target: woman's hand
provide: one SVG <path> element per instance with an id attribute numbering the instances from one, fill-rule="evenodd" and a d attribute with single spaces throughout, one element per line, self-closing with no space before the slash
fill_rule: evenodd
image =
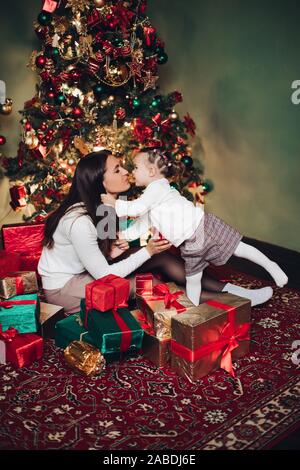
<path id="1" fill-rule="evenodd" d="M 125 240 L 115 240 L 112 244 L 112 246 L 110 254 L 110 258 L 114 259 L 121 255 L 127 250 L 129 249 L 129 243 Z"/>
<path id="2" fill-rule="evenodd" d="M 146 247 L 147 251 L 149 252 L 150 256 L 153 256 L 167 250 L 172 246 L 170 242 L 166 240 L 158 240 L 151 238 L 148 243 Z"/>
<path id="3" fill-rule="evenodd" d="M 116 201 L 116 199 L 112 196 L 109 194 L 101 194 L 101 199 L 103 204 L 110 206 L 115 207 Z"/>

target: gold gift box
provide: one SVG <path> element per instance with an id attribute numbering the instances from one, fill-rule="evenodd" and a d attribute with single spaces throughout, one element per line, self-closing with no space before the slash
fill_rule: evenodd
<path id="1" fill-rule="evenodd" d="M 86 376 L 90 376 L 97 375 L 101 373 L 105 366 L 105 360 L 103 356 L 99 350 L 95 347 L 83 341 L 74 340 L 64 351 L 64 356 L 67 363 L 73 370 L 82 374 Z"/>
<path id="2" fill-rule="evenodd" d="M 39 334 L 44 338 L 55 338 L 55 326 L 57 322 L 65 318 L 64 309 L 62 306 L 60 306 L 43 302 L 40 302 L 39 330 Z"/>
<path id="3" fill-rule="evenodd" d="M 38 291 L 38 287 L 36 273 L 32 271 L 21 271 L 17 272 L 9 273 L 3 277 L 0 278 L 0 297 L 5 299 L 9 299 L 11 297 L 21 294 L 34 293 Z M 17 290 L 17 284 L 21 282 L 23 287 L 22 292 Z"/>
<path id="4" fill-rule="evenodd" d="M 144 313 L 147 321 L 154 329 L 157 339 L 171 339 L 171 319 L 175 316 L 183 314 L 177 312 L 176 308 L 167 309 L 165 306 L 164 300 L 152 300 L 151 297 L 144 296 L 146 297 L 137 296 L 136 299 L 138 308 Z M 185 312 L 190 311 L 197 312 L 199 307 L 195 307 L 193 304 L 184 293 L 178 297 L 177 302 L 186 309 Z M 184 290 L 172 282 L 166 283 L 171 293 L 173 293 Z"/>
<path id="5" fill-rule="evenodd" d="M 210 344 L 222 338 L 221 333 L 224 327 L 228 322 L 228 312 L 224 309 L 218 308 L 203 302 L 198 308 L 198 313 L 187 312 L 172 318 L 172 340 L 190 350 L 195 351 L 202 347 Z M 187 378 L 192 382 L 196 381 L 220 368 L 222 356 L 226 346 L 220 349 L 211 352 L 202 358 L 190 361 L 174 353 L 171 346 L 171 366 L 179 375 Z M 250 300 L 227 293 L 224 293 L 217 301 L 222 304 L 228 305 L 236 309 L 235 317 L 235 324 L 236 328 L 247 323 L 249 324 L 251 319 L 251 304 Z M 231 352 L 233 360 L 243 357 L 249 352 L 250 346 L 250 340 L 238 341 L 238 347 Z"/>
<path id="6" fill-rule="evenodd" d="M 170 339 L 160 339 L 156 337 L 151 330 L 151 328 L 147 329 L 144 329 L 144 333 L 142 347 L 143 355 L 148 358 L 151 362 L 159 368 L 167 366 L 170 362 Z M 135 310 L 130 312 L 139 323 L 142 314 L 140 310 Z"/>

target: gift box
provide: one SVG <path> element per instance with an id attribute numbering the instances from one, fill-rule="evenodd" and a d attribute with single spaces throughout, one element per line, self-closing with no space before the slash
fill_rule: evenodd
<path id="1" fill-rule="evenodd" d="M 126 279 L 113 275 L 109 275 L 94 281 L 86 285 L 85 291 L 86 309 L 86 314 L 89 310 L 94 309 L 103 312 L 110 310 L 116 307 L 126 306 L 130 291 L 130 282 Z M 85 326 L 87 326 L 87 314 L 86 318 L 82 320 L 85 322 Z"/>
<path id="2" fill-rule="evenodd" d="M 37 273 L 38 264 L 40 259 L 41 253 L 26 253 L 22 252 L 21 254 L 20 252 L 20 257 L 21 269 L 25 271 L 36 271 Z"/>
<path id="3" fill-rule="evenodd" d="M 17 184 L 19 185 L 15 185 L 9 189 L 10 194 L 11 198 L 10 204 L 14 211 L 18 208 L 26 207 L 27 203 L 26 198 L 26 190 L 24 185 L 22 184 Z"/>
<path id="4" fill-rule="evenodd" d="M 24 271 L 37 271 L 38 264 L 42 250 L 42 242 L 44 235 L 44 223 L 36 222 L 34 223 L 6 224 L 2 226 L 2 234 L 4 249 L 9 253 L 17 253 L 20 257 L 20 265 L 19 270 Z M 8 271 L 12 271 L 11 267 Z"/>
<path id="5" fill-rule="evenodd" d="M 48 303 L 40 302 L 39 328 L 38 333 L 44 338 L 55 338 L 55 327 L 56 323 L 64 319 L 65 318 L 64 309 L 63 307 Z"/>
<path id="6" fill-rule="evenodd" d="M 57 347 L 64 349 L 74 340 L 85 341 L 85 342 L 95 346 L 95 343 L 93 339 L 87 329 L 83 327 L 83 325 L 78 312 L 65 318 L 59 321 L 55 325 L 55 343 Z"/>
<path id="7" fill-rule="evenodd" d="M 141 296 L 145 297 L 152 296 L 153 294 L 153 274 L 149 273 L 144 273 L 146 274 L 139 274 L 135 276 L 135 290 L 136 296 Z"/>
<path id="8" fill-rule="evenodd" d="M 103 356 L 99 350 L 95 347 L 83 341 L 73 341 L 64 351 L 64 355 L 66 363 L 71 367 L 74 371 L 86 376 L 92 376 L 99 375 L 105 367 L 105 360 Z"/>
<path id="9" fill-rule="evenodd" d="M 44 235 L 44 223 L 20 223 L 18 224 L 8 224 L 2 226 L 2 232 L 3 244 L 4 248 L 7 252 L 36 254 L 40 254 L 42 250 L 42 242 Z"/>
<path id="10" fill-rule="evenodd" d="M 87 317 L 87 328 L 95 344 L 103 354 L 120 353 L 135 350 L 140 350 L 142 346 L 143 334 L 143 330 L 127 308 L 113 308 L 104 312 L 100 312 L 95 309 L 88 310 L 88 314 L 86 314 L 86 300 L 82 298 L 80 316 L 82 321 L 85 322 Z"/>
<path id="11" fill-rule="evenodd" d="M 153 287 L 153 296 L 137 296 L 136 300 L 137 302 L 137 306 L 144 314 L 148 323 L 154 327 L 155 335 L 160 339 L 171 339 L 171 321 L 172 317 L 187 311 L 197 312 L 198 308 L 187 298 L 184 291 L 179 288 L 175 283 L 170 282 L 166 284 L 159 284 Z"/>
<path id="12" fill-rule="evenodd" d="M 144 335 L 143 339 L 142 348 L 143 355 L 149 359 L 155 365 L 159 368 L 166 367 L 170 362 L 170 339 L 160 339 L 155 336 L 155 332 L 151 327 L 146 321 L 145 317 L 140 310 L 134 310 L 130 312 L 138 322 L 144 331 Z"/>
<path id="13" fill-rule="evenodd" d="M 221 367 L 234 376 L 232 361 L 244 356 L 249 352 L 250 342 L 250 327 L 251 301 L 225 292 L 222 296 L 222 303 L 215 300 L 210 300 L 204 303 L 200 304 L 198 313 L 187 312 L 172 318 L 171 367 L 180 375 L 187 378 L 192 382 L 198 380 Z"/>
<path id="14" fill-rule="evenodd" d="M 67 317 L 62 320 L 58 321 L 55 326 L 55 342 L 56 346 L 65 350 L 69 344 L 76 340 L 84 342 L 97 347 L 96 343 L 90 334 L 88 330 L 84 327 L 81 319 L 79 313 L 77 313 Z M 107 363 L 111 363 L 117 360 L 120 360 L 120 353 L 111 353 L 109 354 L 103 354 Z"/>
<path id="15" fill-rule="evenodd" d="M 10 272 L 14 272 L 19 271 L 21 266 L 20 255 L 16 253 L 10 253 L 4 250 L 0 250 L 0 276 L 3 277 L 8 273 Z"/>
<path id="16" fill-rule="evenodd" d="M 37 277 L 35 271 L 20 271 L 16 272 L 11 272 L 3 277 L 0 277 L 0 297 L 7 299 L 14 296 L 29 293 L 33 293 L 38 291 Z"/>
<path id="17" fill-rule="evenodd" d="M 19 368 L 29 365 L 36 360 L 40 359 L 43 354 L 43 339 L 39 336 L 33 333 L 19 334 L 17 330 L 11 327 L 7 331 L 3 332 L 0 324 L 0 363 L 5 364 L 9 361 Z"/>
<path id="18" fill-rule="evenodd" d="M 38 326 L 38 319 L 40 311 L 40 306 L 38 296 L 37 294 L 28 294 L 24 295 L 20 295 L 12 297 L 8 300 L 0 301 L 0 323 L 2 326 L 3 331 L 6 331 L 10 326 L 17 329 L 19 333 L 26 333 L 37 332 Z"/>

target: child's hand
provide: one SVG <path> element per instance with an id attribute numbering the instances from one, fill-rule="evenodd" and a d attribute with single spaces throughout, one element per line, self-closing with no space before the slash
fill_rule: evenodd
<path id="1" fill-rule="evenodd" d="M 115 240 L 112 244 L 111 250 L 110 253 L 110 257 L 113 259 L 118 257 L 124 253 L 125 251 L 129 249 L 129 243 L 125 240 Z"/>
<path id="2" fill-rule="evenodd" d="M 115 207 L 116 201 L 114 197 L 110 195 L 106 194 L 101 194 L 101 199 L 103 204 L 110 206 Z"/>

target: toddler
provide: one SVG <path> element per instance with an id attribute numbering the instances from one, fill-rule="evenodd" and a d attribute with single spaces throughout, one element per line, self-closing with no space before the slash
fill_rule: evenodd
<path id="1" fill-rule="evenodd" d="M 146 149 L 137 154 L 134 160 L 135 167 L 133 173 L 137 186 L 146 187 L 141 197 L 133 201 L 116 200 L 110 195 L 102 194 L 101 198 L 103 203 L 114 207 L 118 216 L 138 217 L 136 222 L 127 229 L 119 233 L 120 238 L 131 240 L 137 239 L 151 227 L 156 229 L 169 241 L 176 247 L 180 247 L 181 255 L 185 262 L 186 282 L 186 294 L 195 305 L 199 305 L 201 293 L 201 282 L 203 271 L 209 264 L 224 265 L 232 255 L 250 260 L 266 269 L 273 278 L 277 286 L 282 287 L 288 282 L 288 278 L 279 266 L 254 247 L 241 241 L 242 235 L 235 229 L 213 214 L 204 212 L 202 208 L 193 204 L 180 194 L 176 189 L 171 187 L 167 178 L 171 176 L 174 170 L 174 163 L 170 162 L 164 152 L 158 149 Z M 227 282 L 223 290 L 243 297 L 250 298 L 252 306 L 259 304 L 271 298 L 273 291 L 271 287 L 267 287 L 251 291 Z"/>

